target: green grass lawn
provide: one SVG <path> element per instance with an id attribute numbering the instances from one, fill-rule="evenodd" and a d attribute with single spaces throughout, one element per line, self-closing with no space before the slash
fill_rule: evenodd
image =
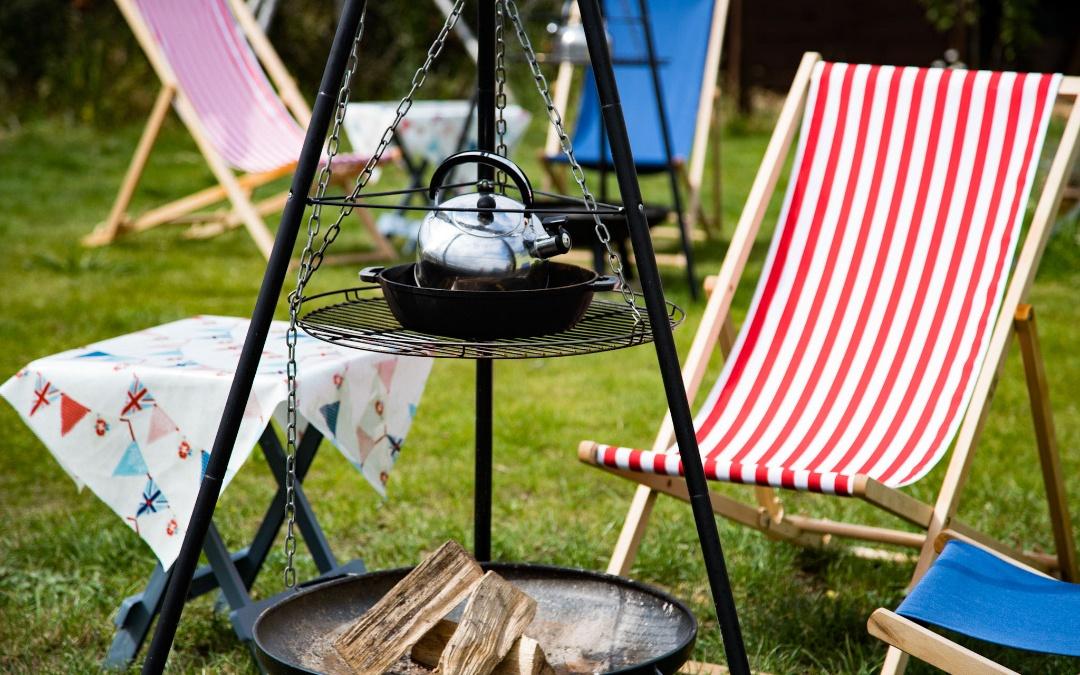
<path id="1" fill-rule="evenodd" d="M 78 239 L 106 215 L 140 130 L 136 127 L 101 130 L 38 122 L 0 140 L 0 237 L 5 249 L 0 274 L 0 376 L 7 377 L 33 358 L 196 313 L 249 314 L 262 276 L 263 260 L 242 230 L 208 241 L 186 241 L 178 229 L 162 228 L 96 251 L 79 247 Z M 497 363 L 496 370 L 494 556 L 602 570 L 615 541 L 634 486 L 577 464 L 576 445 L 583 437 L 637 445 L 650 441 L 665 407 L 653 350 L 640 349 L 569 359 Z M 10 407 L 2 404 L 3 460 L 0 487 L 0 670 L 16 672 L 88 672 L 96 669 L 112 638 L 112 619 L 120 599 L 141 589 L 155 561 L 150 550 L 87 490 L 80 493 Z M 436 364 L 385 501 L 327 444 L 305 485 L 339 559 L 362 556 L 371 569 L 410 564 L 448 538 L 471 542 L 472 364 L 445 360 Z M 806 552 L 723 522 L 719 524 L 753 667 L 770 672 L 872 672 L 879 666 L 885 649 L 865 631 L 865 620 L 876 607 L 897 605 L 911 572 L 910 565 L 868 561 L 838 551 Z M 1052 546 L 1020 363 L 1014 347 L 1001 380 L 960 513 L 967 521 L 1009 541 L 1047 550 Z M 1038 310 L 1069 494 L 1080 503 L 1080 306 L 1076 301 L 1080 272 L 1075 220 L 1059 223 L 1031 298 Z M 723 657 L 688 505 L 661 498 L 632 575 L 690 601 L 702 625 L 695 658 L 720 662 Z M 254 663 L 208 595 L 187 606 L 169 665 L 176 672 L 252 672 Z M 135 202 L 137 209 L 207 186 L 210 174 L 178 123 L 168 125 Z M 767 119 L 729 124 L 723 145 L 724 220 L 730 233 L 772 127 Z M 253 531 L 273 490 L 264 460 L 256 453 L 223 496 L 216 520 L 230 547 L 241 547 Z M 788 509 L 891 526 L 891 520 L 852 500 L 785 494 Z M 688 309 L 689 319 L 676 333 L 681 351 L 687 350 L 704 304 L 690 302 L 681 272 L 669 271 L 664 278 L 669 297 Z M 1014 668 L 1034 672 L 1076 672 L 1075 664 L 985 648 Z M 283 557 L 276 548 L 253 592 L 261 597 L 280 591 Z M 313 286 L 328 290 L 355 281 L 355 268 L 321 270 Z M 721 239 L 698 248 L 701 272 L 717 270 L 726 243 Z M 932 499 L 943 472 L 941 467 L 909 491 L 921 499 Z M 361 246 L 364 238 L 353 219 L 340 249 Z M 748 268 L 755 277 L 764 253 L 764 235 Z M 751 289 L 743 286 L 736 311 L 745 311 Z M 648 183 L 648 194 L 663 195 L 663 182 Z M 300 555 L 302 576 L 314 570 L 310 560 Z M 747 488 L 719 486 L 725 492 L 746 495 Z M 390 171 L 379 185 L 392 185 L 399 177 Z"/>

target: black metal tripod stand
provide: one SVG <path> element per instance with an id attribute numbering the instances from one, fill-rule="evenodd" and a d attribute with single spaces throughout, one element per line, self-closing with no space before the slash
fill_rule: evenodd
<path id="1" fill-rule="evenodd" d="M 312 115 L 294 177 L 214 444 L 179 557 L 176 561 L 142 673 L 162 673 L 174 638 L 200 552 L 216 506 L 225 473 L 280 294 L 318 165 L 352 42 L 362 16 L 363 0 L 346 0 L 312 111 Z M 604 123 L 626 215 L 666 395 L 683 461 L 690 499 L 731 673 L 750 673 L 702 464 L 647 223 L 602 21 L 598 0 L 580 0 L 581 14 L 596 79 Z M 495 150 L 495 0 L 478 0 L 478 144 L 480 150 Z"/>

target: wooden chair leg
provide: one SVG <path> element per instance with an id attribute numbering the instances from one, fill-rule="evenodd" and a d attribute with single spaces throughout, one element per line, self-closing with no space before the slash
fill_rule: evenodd
<path id="1" fill-rule="evenodd" d="M 694 231 L 700 224 L 704 240 L 712 241 L 715 234 L 713 224 L 705 212 L 702 202 L 702 185 L 694 185 L 686 171 L 680 166 L 678 173 L 688 196 L 687 206 L 683 216 L 689 230 Z"/>
<path id="2" fill-rule="evenodd" d="M 185 239 L 202 240 L 218 236 L 223 233 L 241 226 L 240 222 L 235 212 L 220 211 L 207 214 L 203 214 L 175 219 L 170 222 L 179 222 L 190 219 L 192 224 L 183 235 Z M 280 213 L 288 197 L 288 192 L 282 192 L 254 203 L 255 209 L 259 216 L 264 217 L 271 214 Z"/>
<path id="3" fill-rule="evenodd" d="M 905 671 L 910 657 L 907 653 L 895 647 L 890 645 L 887 651 L 886 657 L 881 671 L 881 675 L 902 675 Z"/>
<path id="4" fill-rule="evenodd" d="M 984 367 L 995 371 L 995 377 L 977 383 L 976 391 L 979 407 L 978 411 L 969 410 L 961 427 L 961 435 L 954 448 L 937 498 L 926 525 L 926 536 L 908 587 L 909 591 L 926 572 L 937 556 L 933 543 L 942 532 L 951 526 L 960 500 L 960 495 L 966 483 L 974 453 L 975 443 L 988 417 L 989 405 L 997 380 L 996 373 L 1000 369 L 1002 358 L 996 366 L 988 363 Z"/>
<path id="5" fill-rule="evenodd" d="M 211 214 L 204 218 L 193 213 L 227 199 L 228 195 L 224 187 L 219 184 L 204 189 L 158 207 L 145 211 L 136 218 L 124 223 L 123 232 L 137 233 L 165 224 L 215 220 L 224 222 L 229 221 L 231 227 L 239 226 L 240 222 L 236 214 L 229 211 L 217 214 Z M 245 174 L 237 178 L 238 183 L 242 188 L 258 187 L 291 172 L 292 166 L 286 165 L 270 171 L 251 174 Z M 261 202 L 255 205 L 257 212 L 261 214 L 265 213 Z M 282 196 L 287 197 L 287 192 L 282 192 Z"/>
<path id="6" fill-rule="evenodd" d="M 721 173 L 722 163 L 721 159 L 722 147 L 722 130 L 720 117 L 719 88 L 714 101 L 714 111 L 711 124 L 712 128 L 711 135 L 713 147 L 712 176 L 713 193 L 712 208 L 713 212 L 712 219 L 708 232 L 709 236 L 722 235 L 723 231 L 722 200 L 722 180 Z"/>
<path id="7" fill-rule="evenodd" d="M 768 514 L 769 518 L 775 522 L 779 522 L 783 520 L 784 516 L 783 504 L 772 487 L 755 486 L 754 489 L 755 498 L 761 508 Z"/>
<path id="8" fill-rule="evenodd" d="M 244 225 L 260 252 L 268 259 L 273 248 L 274 238 L 262 217 L 259 214 L 247 191 L 238 181 L 236 176 L 221 162 L 212 160 L 208 157 L 209 163 L 219 182 L 224 189 L 232 206 L 236 218 Z"/>
<path id="9" fill-rule="evenodd" d="M 169 111 L 175 92 L 175 85 L 167 84 L 162 87 L 157 97 L 113 205 L 107 219 L 82 239 L 83 245 L 94 247 L 110 244 L 121 231 L 121 227 L 126 217 L 126 212 L 147 163 L 150 154 Z"/>
<path id="10" fill-rule="evenodd" d="M 1062 580 L 1077 582 L 1077 556 L 1061 467 L 1060 457 L 1050 403 L 1044 363 L 1042 357 L 1033 307 L 1025 304 L 1018 307 L 1014 321 L 1023 361 L 1040 461 L 1050 514 L 1050 518 Z"/>
<path id="11" fill-rule="evenodd" d="M 549 160 L 545 156 L 540 156 L 540 163 L 543 170 L 543 174 L 554 188 L 557 193 L 562 194 L 567 194 L 566 178 L 556 169 L 557 163 Z"/>
<path id="12" fill-rule="evenodd" d="M 607 573 L 621 576 L 625 576 L 632 566 L 637 554 L 646 527 L 657 497 L 658 493 L 645 485 L 638 485 L 625 520 L 617 543 L 607 568 Z"/>

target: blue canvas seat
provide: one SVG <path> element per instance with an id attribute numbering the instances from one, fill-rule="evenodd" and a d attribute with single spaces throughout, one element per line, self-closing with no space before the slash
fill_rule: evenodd
<path id="1" fill-rule="evenodd" d="M 961 541 L 949 541 L 940 556 L 895 612 L 901 616 L 996 644 L 1037 652 L 1080 657 L 1080 585 L 1045 577 L 1012 564 L 981 548 Z"/>
<path id="2" fill-rule="evenodd" d="M 648 9 L 660 74 L 663 99 L 670 129 L 673 157 L 676 163 L 688 161 L 693 146 L 699 105 L 704 85 L 707 57 L 715 0 L 648 0 Z M 656 97 L 648 63 L 644 30 L 637 0 L 605 0 L 603 4 L 615 64 L 614 68 L 636 165 L 639 172 L 655 172 L 668 170 Z M 595 167 L 600 165 L 602 144 L 599 99 L 590 67 L 586 72 L 572 143 L 576 157 L 584 166 Z M 548 159 L 565 162 L 565 156 L 560 153 Z M 611 162 L 609 149 L 605 147 L 608 166 Z"/>
<path id="3" fill-rule="evenodd" d="M 1055 579 L 947 531 L 934 543 L 941 553 L 896 611 L 877 609 L 868 621 L 868 632 L 898 649 L 890 651 L 881 673 L 902 673 L 908 654 L 949 672 L 1012 673 L 1016 672 L 963 646 L 936 632 L 938 628 L 987 642 L 1026 651 L 1069 657 L 1080 657 L 1080 585 Z"/>

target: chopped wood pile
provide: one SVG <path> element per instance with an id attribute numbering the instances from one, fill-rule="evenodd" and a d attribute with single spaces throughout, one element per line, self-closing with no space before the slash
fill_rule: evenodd
<path id="1" fill-rule="evenodd" d="M 450 541 L 426 558 L 372 607 L 346 628 L 334 641 L 334 647 L 345 663 L 356 675 L 380 675 L 394 668 L 407 656 L 414 663 L 444 675 L 554 675 L 540 644 L 524 634 L 536 613 L 536 601 L 493 572 L 484 573 L 479 564 L 457 543 Z M 466 603 L 459 622 L 448 621 L 445 617 L 462 602 Z"/>

